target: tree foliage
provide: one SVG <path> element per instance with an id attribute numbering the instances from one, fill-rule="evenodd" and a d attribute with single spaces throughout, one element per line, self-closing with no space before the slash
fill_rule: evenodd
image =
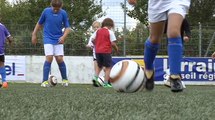
<path id="1" fill-rule="evenodd" d="M 148 24 L 147 20 L 148 22 L 147 18 L 148 20 L 147 13 L 147 8 L 148 4 L 147 2 L 149 1 L 145 0 L 138 0 L 136 5 L 132 6 L 134 8 L 132 9 L 128 9 L 129 3 L 128 6 L 124 5 L 123 2 L 121 5 L 124 10 L 125 7 L 127 15 L 132 18 L 139 20 L 142 24 L 146 25 Z"/>
<path id="2" fill-rule="evenodd" d="M 2 19 L 1 21 L 7 26 L 14 37 L 16 42 L 16 46 L 19 46 L 19 48 L 25 48 L 31 46 L 29 43 L 31 39 L 31 33 L 39 18 L 41 14 L 44 9 L 45 8 L 50 6 L 50 1 L 52 0 L 13 0 L 14 4 L 10 4 L 4 0 L 0 0 L 0 14 Z M 104 15 L 101 4 L 102 0 L 64 0 L 63 9 L 67 11 L 69 18 L 70 23 L 73 30 L 73 31 L 69 36 L 67 40 L 66 45 L 73 49 L 76 49 L 85 48 L 86 40 L 88 36 L 85 34 L 90 27 L 93 21 Z M 40 35 L 39 38 L 39 42 L 38 47 L 41 47 L 41 51 L 38 52 L 44 53 L 43 52 L 42 39 L 42 35 Z M 28 51 L 24 50 L 26 51 L 18 51 L 24 54 L 29 54 Z M 65 52 L 72 55 L 73 51 L 72 51 Z M 31 51 L 35 53 L 35 50 Z"/>
<path id="3" fill-rule="evenodd" d="M 198 22 L 205 23 L 215 23 L 215 16 L 214 18 L 215 12 L 215 0 L 192 0 L 191 3 L 189 12 L 188 17 L 190 23 L 194 24 L 198 24 Z M 147 19 L 147 7 L 148 5 L 147 0 L 138 0 L 136 5 L 135 6 L 134 5 L 132 10 L 129 10 L 127 7 L 127 15 L 138 20 L 142 23 L 146 25 L 148 20 Z M 123 7 L 124 9 L 124 4 Z"/>
<path id="4" fill-rule="evenodd" d="M 205 23 L 210 23 L 214 24 L 215 22 L 215 0 L 192 0 L 188 16 L 189 19 L 193 25 L 198 24 L 198 22 L 200 22 L 204 24 Z"/>
<path id="5" fill-rule="evenodd" d="M 18 24 L 29 23 L 36 24 L 42 12 L 46 7 L 50 6 L 50 0 L 16 0 L 14 1 L 15 3 L 11 5 L 6 2 L 4 1 L 6 0 L 1 0 L 0 7 L 2 15 L 2 20 L 3 22 L 7 22 L 12 21 L 12 23 L 20 23 Z M 63 9 L 65 9 L 68 13 L 69 18 L 71 23 L 75 29 L 80 29 L 85 30 L 89 28 L 94 20 L 103 15 L 101 3 L 101 0 L 100 1 L 96 3 L 96 0 L 64 0 Z"/>

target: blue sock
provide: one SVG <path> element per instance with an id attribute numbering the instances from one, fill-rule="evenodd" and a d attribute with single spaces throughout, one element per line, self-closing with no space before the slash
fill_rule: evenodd
<path id="1" fill-rule="evenodd" d="M 169 60 L 170 74 L 173 75 L 179 75 L 181 72 L 181 65 L 182 55 L 182 51 L 183 47 L 182 46 L 182 42 L 181 37 L 177 37 L 175 38 L 168 38 L 168 52 Z"/>
<path id="2" fill-rule="evenodd" d="M 64 62 L 58 64 L 60 72 L 61 72 L 62 79 L 68 80 L 67 77 L 67 73 L 66 66 Z"/>
<path id="3" fill-rule="evenodd" d="M 44 62 L 43 71 L 43 81 L 49 80 L 48 79 L 48 78 L 51 66 L 51 63 L 50 63 L 46 61 Z"/>
<path id="4" fill-rule="evenodd" d="M 2 82 L 6 82 L 6 72 L 5 67 L 0 67 L 0 73 L 2 78 Z"/>
<path id="5" fill-rule="evenodd" d="M 154 68 L 154 64 L 153 66 L 154 60 L 158 51 L 160 45 L 158 44 L 152 44 L 148 38 L 145 43 L 144 53 L 144 57 L 145 67 L 147 70 L 153 70 Z"/>

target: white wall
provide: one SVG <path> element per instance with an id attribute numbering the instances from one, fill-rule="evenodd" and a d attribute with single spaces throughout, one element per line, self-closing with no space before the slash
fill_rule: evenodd
<path id="1" fill-rule="evenodd" d="M 79 57 L 71 56 L 64 56 L 64 60 L 67 68 L 68 80 L 69 78 L 70 83 L 80 83 L 87 84 L 91 83 L 92 77 L 94 75 L 93 60 L 91 56 L 83 56 Z M 45 60 L 45 57 L 43 56 L 26 56 L 26 81 L 28 82 L 39 83 L 42 81 L 43 73 L 43 64 Z M 55 60 L 53 60 L 51 68 L 51 73 L 57 77 L 58 78 L 58 82 L 61 82 L 61 77 L 60 72 L 58 68 L 58 66 Z"/>

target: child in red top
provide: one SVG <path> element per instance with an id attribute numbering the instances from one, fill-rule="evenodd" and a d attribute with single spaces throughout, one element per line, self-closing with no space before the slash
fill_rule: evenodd
<path id="1" fill-rule="evenodd" d="M 102 24 L 102 28 L 98 29 L 93 35 L 94 42 L 95 46 L 95 51 L 98 65 L 99 69 L 97 70 L 96 71 L 97 78 L 100 72 L 103 67 L 105 68 L 105 85 L 104 83 L 103 87 L 111 87 L 111 86 L 108 82 L 110 78 L 109 76 L 112 65 L 112 54 L 111 56 L 112 50 L 112 46 L 118 53 L 118 48 L 115 42 L 116 40 L 116 38 L 113 31 L 110 30 L 113 28 L 114 28 L 114 23 L 112 19 L 108 18 L 107 18 L 103 20 Z M 95 79 L 94 78 L 93 82 L 97 82 L 97 79 Z"/>

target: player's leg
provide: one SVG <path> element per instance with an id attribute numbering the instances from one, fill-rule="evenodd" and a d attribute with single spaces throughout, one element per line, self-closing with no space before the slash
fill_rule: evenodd
<path id="1" fill-rule="evenodd" d="M 94 74 L 92 79 L 93 83 L 94 86 L 97 87 L 101 85 L 98 85 L 97 79 L 98 81 L 99 74 L 102 69 L 99 68 L 98 65 L 96 57 L 96 54 L 94 50 L 93 52 L 93 56 L 94 70 Z"/>
<path id="2" fill-rule="evenodd" d="M 98 64 L 97 63 L 96 56 L 95 52 L 93 52 L 93 56 L 94 68 L 94 75 L 96 73 L 96 69 L 98 69 Z"/>
<path id="3" fill-rule="evenodd" d="M 145 88 L 148 90 L 153 90 L 154 86 L 154 61 L 158 51 L 160 44 L 161 39 L 163 34 L 165 25 L 165 21 L 167 17 L 165 13 L 160 13 L 162 14 L 149 14 L 150 28 L 150 35 L 148 39 L 146 40 L 144 49 L 144 53 L 145 71 Z"/>
<path id="4" fill-rule="evenodd" d="M 51 67 L 51 64 L 53 60 L 53 45 L 49 44 L 45 44 L 44 46 L 44 50 L 46 58 L 46 59 L 43 66 L 43 80 L 41 86 L 44 87 L 49 87 L 48 80 L 49 75 Z"/>
<path id="5" fill-rule="evenodd" d="M 105 68 L 104 72 L 105 70 L 105 82 L 103 86 L 104 87 L 109 88 L 107 87 L 112 87 L 110 83 L 109 85 L 110 81 L 109 83 L 110 77 L 110 73 L 112 65 L 112 59 L 111 54 L 103 54 L 103 58 L 104 60 L 103 65 Z"/>
<path id="6" fill-rule="evenodd" d="M 2 87 L 4 88 L 8 88 L 8 84 L 6 80 L 6 72 L 4 63 L 5 61 L 5 56 L 4 55 L 0 55 L 0 74 L 2 78 Z"/>
<path id="7" fill-rule="evenodd" d="M 63 58 L 64 56 L 64 48 L 63 44 L 57 44 L 59 45 L 54 45 L 54 55 L 56 60 L 59 67 L 60 73 L 61 73 L 62 81 L 62 85 L 66 87 L 67 85 L 68 87 L 69 82 L 67 76 L 67 72 L 66 65 Z"/>
<path id="8" fill-rule="evenodd" d="M 181 81 L 181 75 L 180 77 L 181 71 L 181 64 L 183 47 L 182 44 L 182 39 L 180 33 L 182 22 L 184 18 L 186 13 L 187 13 L 186 8 L 184 8 L 184 6 L 179 5 L 174 7 L 168 11 L 168 25 L 167 29 L 168 45 L 169 66 L 170 68 L 170 78 L 169 76 L 171 86 L 171 90 L 174 92 L 178 92 L 183 91 L 183 87 Z"/>
<path id="9" fill-rule="evenodd" d="M 101 86 L 98 81 L 98 78 L 100 73 L 102 69 L 102 64 L 103 60 L 101 58 L 101 54 L 96 54 L 96 63 L 97 65 L 95 70 L 95 74 L 92 80 L 93 84 L 93 86 L 97 87 Z"/>

